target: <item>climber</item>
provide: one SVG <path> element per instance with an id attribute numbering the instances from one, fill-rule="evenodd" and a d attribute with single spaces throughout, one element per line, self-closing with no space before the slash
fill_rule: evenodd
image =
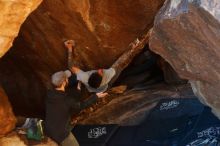
<path id="1" fill-rule="evenodd" d="M 115 69 L 113 68 L 106 69 L 102 69 L 87 71 L 86 72 L 80 69 L 76 64 L 73 59 L 73 53 L 75 45 L 75 41 L 71 40 L 68 40 L 64 42 L 65 47 L 68 49 L 68 66 L 71 71 L 76 74 L 78 80 L 80 81 L 85 85 L 89 92 L 94 92 L 99 93 L 104 92 L 106 91 L 108 87 L 108 83 L 109 83 L 116 73 Z"/>
<path id="2" fill-rule="evenodd" d="M 79 86 L 80 84 L 75 74 L 71 75 L 71 72 L 67 70 L 68 71 L 60 71 L 53 74 L 51 80 L 52 78 L 52 84 L 54 85 L 54 89 L 48 91 L 48 95 L 46 99 L 46 111 L 45 124 L 44 126 L 46 135 L 53 139 L 55 141 L 62 146 L 77 146 L 79 145 L 76 139 L 71 132 L 70 124 L 70 120 L 73 113 L 77 113 L 81 110 L 87 107 L 96 102 L 98 98 L 101 98 L 107 95 L 107 93 L 99 93 L 92 95 L 89 99 L 85 100 L 87 101 L 79 102 L 82 95 L 82 90 L 84 90 L 85 86 L 83 85 Z"/>
<path id="3" fill-rule="evenodd" d="M 80 81 L 85 85 L 89 92 L 93 92 L 100 93 L 105 92 L 108 88 L 110 83 L 111 85 L 117 78 L 121 72 L 121 71 L 122 70 L 117 67 L 113 67 L 118 65 L 117 64 L 117 63 L 121 63 L 121 60 L 124 60 L 120 58 L 116 61 L 116 65 L 114 63 L 112 67 L 111 67 L 108 69 L 102 69 L 87 71 L 85 72 L 81 70 L 73 59 L 73 53 L 75 45 L 75 41 L 73 40 L 68 40 L 64 42 L 65 47 L 68 49 L 68 67 L 72 72 L 76 74 L 78 80 Z M 124 57 L 123 55 L 127 55 L 125 59 L 129 58 L 133 58 L 133 56 L 129 53 L 133 51 L 137 48 L 140 43 L 139 39 L 136 39 L 135 42 L 133 42 L 130 44 L 131 48 L 130 52 L 127 53 L 126 53 L 121 56 Z"/>

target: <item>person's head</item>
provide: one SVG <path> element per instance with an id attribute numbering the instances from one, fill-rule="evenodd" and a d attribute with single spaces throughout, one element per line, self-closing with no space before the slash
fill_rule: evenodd
<path id="1" fill-rule="evenodd" d="M 100 85 L 102 81 L 102 77 L 103 73 L 102 69 L 100 69 L 96 72 L 92 73 L 90 77 L 89 78 L 88 83 L 90 87 L 94 88 L 98 88 Z"/>
<path id="2" fill-rule="evenodd" d="M 57 88 L 65 87 L 63 88 L 65 88 L 68 83 L 68 79 L 71 75 L 71 72 L 68 70 L 64 71 L 60 71 L 53 74 L 51 78 L 52 84 Z"/>

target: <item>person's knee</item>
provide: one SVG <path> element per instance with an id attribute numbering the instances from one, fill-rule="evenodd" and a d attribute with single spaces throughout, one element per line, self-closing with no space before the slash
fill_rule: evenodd
<path id="1" fill-rule="evenodd" d="M 62 141 L 60 145 L 63 146 L 79 146 L 79 144 L 74 135 L 70 132 L 70 134 Z"/>

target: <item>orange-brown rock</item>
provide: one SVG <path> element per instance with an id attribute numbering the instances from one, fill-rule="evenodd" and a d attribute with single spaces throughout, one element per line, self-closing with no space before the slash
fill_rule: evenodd
<path id="1" fill-rule="evenodd" d="M 130 0 L 69 0 L 65 1 L 51 0 L 44 0 L 38 8 L 27 19 L 21 28 L 18 38 L 16 39 L 12 48 L 0 61 L 0 80 L 6 92 L 10 98 L 12 104 L 15 109 L 16 113 L 29 114 L 38 114 L 43 112 L 44 103 L 44 99 L 46 95 L 46 90 L 50 85 L 50 77 L 52 73 L 67 68 L 66 54 L 66 50 L 63 45 L 63 41 L 66 39 L 74 39 L 77 44 L 75 51 L 75 58 L 83 69 L 96 69 L 100 67 L 110 67 L 121 54 L 128 49 L 129 44 L 145 32 L 152 27 L 155 14 L 162 5 L 165 0 L 142 0 L 138 1 Z"/>
<path id="2" fill-rule="evenodd" d="M 20 138 L 16 133 L 13 133 L 5 137 L 0 138 L 0 145 L 3 146 L 27 146 L 23 140 L 21 139 Z"/>
<path id="3" fill-rule="evenodd" d="M 168 0 L 156 16 L 155 23 L 152 35 L 150 39 L 150 48 L 155 52 L 159 54 L 168 61 L 181 77 L 190 80 L 193 89 L 195 94 L 199 97 L 201 101 L 211 107 L 212 107 L 214 113 L 220 117 L 220 56 L 220 10 L 219 12 L 220 4 L 220 0 L 205 1 L 207 0 L 197 0 L 189 1 L 182 0 L 178 1 L 172 0 Z"/>
<path id="4" fill-rule="evenodd" d="M 16 119 L 13 113 L 12 108 L 7 96 L 1 87 L 0 88 L 0 137 L 1 137 L 8 133 L 9 132 L 15 127 Z"/>
<path id="5" fill-rule="evenodd" d="M 27 17 L 42 1 L 43 0 L 15 0 L 17 1 L 9 0 L 2 0 L 4 1 L 0 1 L 0 58 L 5 54 L 12 45 L 12 43 L 15 37 L 17 36 L 20 29 L 21 24 L 24 22 Z"/>
<path id="6" fill-rule="evenodd" d="M 11 133 L 4 137 L 0 138 L 0 146 L 58 146 L 58 144 L 57 144 L 52 140 L 49 138 L 44 139 L 46 140 L 40 141 L 35 141 L 31 140 L 33 141 L 27 139 L 26 136 L 27 135 L 21 135 L 14 131 L 14 132 Z"/>

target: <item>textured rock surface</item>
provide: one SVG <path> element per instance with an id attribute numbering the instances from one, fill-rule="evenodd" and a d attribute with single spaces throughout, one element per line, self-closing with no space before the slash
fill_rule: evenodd
<path id="1" fill-rule="evenodd" d="M 41 0 L 15 0 L 17 1 L 11 0 L 1 0 L 0 3 L 0 58 L 3 56 L 12 45 L 12 43 L 15 37 L 17 36 L 21 25 L 29 14 L 43 1 Z"/>
<path id="2" fill-rule="evenodd" d="M 40 142 L 38 141 L 28 141 L 25 135 L 20 135 L 15 132 L 13 132 L 11 133 L 6 136 L 2 138 L 0 138 L 0 146 L 57 146 L 59 145 L 54 142 L 54 141 L 49 138 L 45 139 L 45 140 Z"/>
<path id="3" fill-rule="evenodd" d="M 199 97 L 202 102 L 212 107 L 214 112 L 220 117 L 220 71 L 220 10 L 220 1 L 218 0 L 206 1 L 208 0 L 194 0 L 188 1 L 184 0 L 178 1 L 172 0 L 168 0 L 156 17 L 155 22 L 154 30 L 150 39 L 150 48 L 155 52 L 159 54 L 169 62 L 182 78 L 189 79 L 195 94 Z"/>
<path id="4" fill-rule="evenodd" d="M 0 85 L 0 137 L 9 132 L 15 127 L 16 120 L 11 107 L 10 103 L 9 103 L 7 95 L 5 93 L 1 87 Z"/>
<path id="5" fill-rule="evenodd" d="M 187 85 L 173 86 L 169 86 L 166 84 L 159 84 L 155 85 L 151 85 L 151 87 L 148 86 L 144 87 L 149 89 L 135 90 L 130 90 L 121 95 L 117 96 L 116 96 L 107 104 L 93 112 L 88 112 L 90 113 L 86 115 L 82 115 L 82 117 L 77 117 L 78 121 L 79 120 L 78 124 L 112 124 L 127 125 L 125 126 L 132 125 L 137 125 L 147 117 L 149 111 L 157 104 L 160 99 L 167 98 L 195 98 L 195 97 L 189 84 Z"/>
<path id="6" fill-rule="evenodd" d="M 3 146 L 28 146 L 24 143 L 25 142 L 21 140 L 20 137 L 19 138 L 16 134 L 12 134 L 12 135 L 6 137 L 0 138 L 0 145 Z"/>
<path id="7" fill-rule="evenodd" d="M 102 0 L 70 0 L 66 1 L 52 0 L 44 0 L 35 12 L 31 14 L 22 26 L 19 36 L 14 43 L 13 47 L 0 61 L 0 81 L 8 95 L 16 112 L 26 114 L 30 111 L 30 113 L 42 113 L 44 105 L 42 104 L 45 96 L 45 91 L 50 82 L 50 75 L 56 71 L 67 68 L 66 59 L 66 50 L 63 45 L 63 41 L 70 38 L 76 40 L 77 44 L 75 51 L 76 60 L 84 69 L 88 69 L 102 67 L 108 67 L 128 48 L 129 44 L 144 32 L 147 32 L 150 27 L 152 27 L 154 16 L 165 0 L 140 0 L 136 1 L 130 0 Z"/>
<path id="8" fill-rule="evenodd" d="M 164 80 L 166 83 L 171 84 L 176 84 L 187 83 L 187 80 L 181 79 L 176 72 L 171 66 L 168 62 L 166 62 L 163 58 L 159 57 L 158 59 L 158 63 L 163 72 Z"/>

